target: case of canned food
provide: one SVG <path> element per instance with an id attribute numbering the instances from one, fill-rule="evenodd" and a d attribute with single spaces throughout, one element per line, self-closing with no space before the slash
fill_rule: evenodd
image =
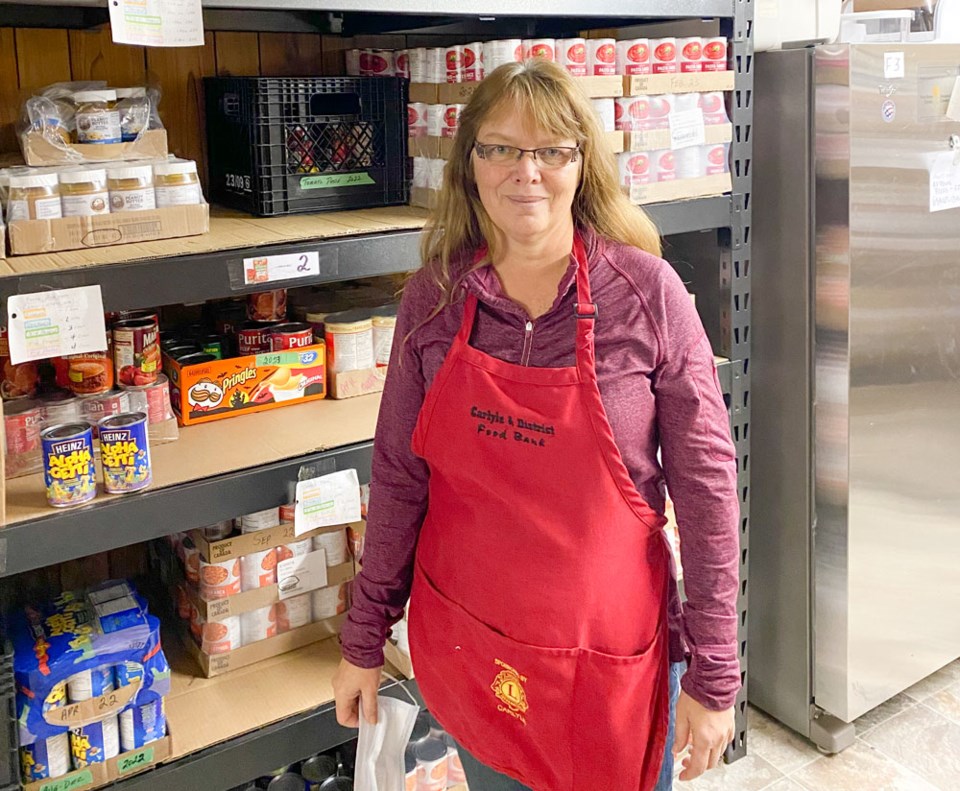
<path id="1" fill-rule="evenodd" d="M 327 352 L 330 398 L 343 399 L 382 391 L 393 348 L 398 306 L 394 303 L 372 308 L 358 308 L 341 313 L 327 315 L 323 321 Z"/>

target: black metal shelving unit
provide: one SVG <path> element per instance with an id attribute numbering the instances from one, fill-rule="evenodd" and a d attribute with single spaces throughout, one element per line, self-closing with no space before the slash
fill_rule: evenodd
<path id="1" fill-rule="evenodd" d="M 352 24 L 365 32 L 393 32 L 444 24 L 442 30 L 458 36 L 458 26 L 476 30 L 479 18 L 490 34 L 499 29 L 532 31 L 546 18 L 572 35 L 578 29 L 619 26 L 674 19 L 720 18 L 722 33 L 731 39 L 736 84 L 730 107 L 734 133 L 731 155 L 733 194 L 645 207 L 667 238 L 666 256 L 694 286 L 699 308 L 716 352 L 731 361 L 717 366 L 737 450 L 741 511 L 740 651 L 744 685 L 737 704 L 737 738 L 726 757 L 732 761 L 746 754 L 747 648 L 746 644 L 749 514 L 749 457 L 750 263 L 753 54 L 753 0 L 609 0 L 601 14 L 582 0 L 529 0 L 518 10 L 510 0 L 460 0 L 452 12 L 450 0 L 327 0 L 321 13 L 313 0 L 203 0 L 209 19 L 229 6 L 232 24 L 254 31 L 261 20 L 273 29 L 302 24 L 306 14 L 314 28 L 336 33 Z M 0 529 L 0 578 L 287 502 L 302 464 L 322 464 L 330 470 L 357 467 L 362 481 L 368 477 L 373 444 L 368 441 L 129 497 L 114 499 Z M 402 230 L 323 239 L 50 272 L 29 272 L 0 278 L 0 310 L 12 294 L 96 284 L 101 286 L 106 310 L 131 309 L 212 299 L 246 293 L 240 273 L 244 257 L 316 250 L 320 255 L 320 275 L 283 284 L 292 287 L 402 272 L 417 260 L 421 230 Z M 337 726 L 332 705 L 308 711 L 117 783 L 125 791 L 211 791 L 236 785 L 279 765 L 343 743 L 354 734 Z M 6 775 L 3 761 L 15 751 L 15 729 L 0 727 L 0 789 L 18 788 L 17 762 Z M 92 23 L 99 0 L 66 0 L 78 24 Z M 0 706 L 14 705 L 8 657 L 0 665 Z M 0 22 L 16 19 L 14 2 L 0 16 Z M 387 694 L 402 694 L 394 682 L 383 687 Z"/>

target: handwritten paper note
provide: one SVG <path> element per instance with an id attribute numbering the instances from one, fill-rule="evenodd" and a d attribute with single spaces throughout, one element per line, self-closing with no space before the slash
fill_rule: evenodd
<path id="1" fill-rule="evenodd" d="M 960 150 L 939 153 L 934 157 L 930 170 L 930 212 L 936 212 L 960 207 Z"/>
<path id="2" fill-rule="evenodd" d="M 201 0 L 108 0 L 113 42 L 125 44 L 160 47 L 181 47 L 204 46 L 204 39 Z"/>
<path id="3" fill-rule="evenodd" d="M 297 483 L 294 531 L 297 536 L 314 529 L 358 521 L 361 517 L 359 483 L 356 469 L 348 469 Z"/>
<path id="4" fill-rule="evenodd" d="M 672 150 L 705 145 L 705 121 L 702 109 L 696 109 L 673 112 L 669 117 L 671 144 Z"/>
<path id="5" fill-rule="evenodd" d="M 100 286 L 88 286 L 79 288 L 56 290 L 11 296 L 8 300 L 8 318 L 10 357 L 13 364 L 72 354 L 106 351 L 106 331 Z"/>

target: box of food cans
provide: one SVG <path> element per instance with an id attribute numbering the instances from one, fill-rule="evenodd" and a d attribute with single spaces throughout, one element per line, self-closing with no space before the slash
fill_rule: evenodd
<path id="1" fill-rule="evenodd" d="M 164 371 L 169 379 L 171 403 L 180 425 L 192 425 L 324 398 L 327 384 L 325 344 L 320 341 L 304 347 L 207 361 L 184 365 L 168 354 L 163 355 Z"/>
<path id="2" fill-rule="evenodd" d="M 735 75 L 733 71 L 706 72 L 693 72 L 659 73 L 636 75 L 628 75 L 621 77 L 623 84 L 622 96 L 631 96 L 649 94 L 669 94 L 698 92 L 702 93 L 734 90 L 735 84 Z"/>

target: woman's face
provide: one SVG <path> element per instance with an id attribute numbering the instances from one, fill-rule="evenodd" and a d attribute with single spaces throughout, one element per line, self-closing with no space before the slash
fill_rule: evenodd
<path id="1" fill-rule="evenodd" d="M 572 205 L 579 182 L 581 167 L 580 159 L 557 168 L 546 168 L 534 160 L 532 153 L 524 153 L 520 159 L 506 164 L 495 163 L 480 158 L 474 148 L 472 155 L 473 172 L 481 202 L 493 223 L 509 240 L 520 242 L 530 242 L 554 233 L 572 223 Z M 484 145 L 499 144 L 525 149 L 533 149 L 553 146 L 572 147 L 578 145 L 574 139 L 560 139 L 537 128 L 529 117 L 509 106 L 496 112 L 482 123 L 478 131 L 476 142 Z"/>

